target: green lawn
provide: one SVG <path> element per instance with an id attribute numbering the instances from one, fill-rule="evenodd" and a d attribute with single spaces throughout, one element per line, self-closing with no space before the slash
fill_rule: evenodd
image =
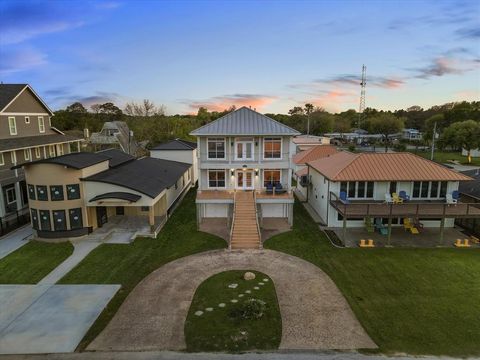
<path id="1" fill-rule="evenodd" d="M 35 284 L 43 278 L 54 269 L 62 262 L 72 254 L 73 250 L 73 246 L 68 242 L 60 243 L 51 243 L 32 241 L 0 260 L 0 284 Z"/>
<path id="2" fill-rule="evenodd" d="M 462 156 L 461 152 L 435 151 L 434 156 L 434 161 L 441 163 L 447 163 L 451 160 L 459 161 L 461 164 L 468 165 L 473 165 L 480 166 L 480 158 L 472 158 L 472 163 L 470 164 L 468 163 L 468 159 L 466 156 Z M 408 150 L 411 152 L 425 158 L 430 159 L 431 155 L 431 152 L 427 152 L 421 151 L 415 152 L 415 150 Z"/>
<path id="3" fill-rule="evenodd" d="M 302 206 L 297 201 L 294 212 L 294 227 L 292 232 L 279 235 L 266 241 L 265 247 L 285 252 L 302 258 L 313 263 L 325 271 L 335 282 L 347 299 L 364 328 L 379 347 L 380 352 L 461 356 L 480 355 L 480 251 L 467 249 L 353 249 L 341 249 L 333 248 L 324 235 L 313 222 Z"/>
<path id="4" fill-rule="evenodd" d="M 191 304 L 185 325 L 185 335 L 187 347 L 187 351 L 197 352 L 206 351 L 223 351 L 232 352 L 252 350 L 273 350 L 278 348 L 281 338 L 282 329 L 280 312 L 273 282 L 267 275 L 254 271 L 256 278 L 248 281 L 243 279 L 244 271 L 236 270 L 219 273 L 205 280 L 197 289 Z M 251 298 L 259 299 L 266 303 L 266 309 L 264 315 L 259 319 L 245 319 L 241 317 L 235 316 L 235 311 L 239 309 L 242 303 Z M 200 317 L 194 314 L 199 310 L 204 312 Z M 235 289 L 227 287 L 231 284 L 238 284 Z M 211 312 L 204 310 L 209 307 L 214 308 Z M 222 308 L 217 305 L 221 303 L 226 305 Z M 231 299 L 239 301 L 232 304 Z M 252 293 L 244 293 L 248 290 Z M 253 288 L 258 286 L 258 290 Z"/>
<path id="5" fill-rule="evenodd" d="M 131 244 L 102 244 L 94 250 L 76 267 L 61 280 L 61 284 L 121 284 L 122 288 L 117 293 L 88 332 L 80 345 L 80 349 L 84 347 L 98 335 L 108 323 L 132 289 L 145 277 L 153 271 L 166 263 L 181 257 L 204 251 L 226 247 L 226 242 L 221 238 L 208 234 L 196 231 L 196 207 L 194 206 L 195 190 L 191 190 L 166 224 L 156 239 L 146 238 L 137 239 Z"/>

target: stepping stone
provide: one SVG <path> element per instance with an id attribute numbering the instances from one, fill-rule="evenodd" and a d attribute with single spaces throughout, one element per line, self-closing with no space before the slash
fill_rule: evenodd
<path id="1" fill-rule="evenodd" d="M 245 295 L 243 294 L 239 294 L 238 297 L 243 297 Z"/>
<path id="2" fill-rule="evenodd" d="M 246 290 L 245 293 L 250 294 L 251 292 L 251 290 Z"/>
<path id="3" fill-rule="evenodd" d="M 232 303 L 236 303 L 239 301 L 236 299 L 232 299 L 231 301 Z"/>
<path id="4" fill-rule="evenodd" d="M 259 282 L 258 285 L 263 286 L 265 284 L 263 282 Z"/>
<path id="5" fill-rule="evenodd" d="M 217 305 L 219 306 L 217 307 L 223 308 L 227 305 L 225 303 L 221 303 Z"/>
<path id="6" fill-rule="evenodd" d="M 268 278 L 264 278 L 263 281 L 263 282 L 267 282 L 270 280 Z"/>
<path id="7" fill-rule="evenodd" d="M 199 316 L 203 315 L 203 311 L 196 311 L 194 314 L 197 316 Z"/>
<path id="8" fill-rule="evenodd" d="M 207 307 L 209 308 L 204 309 L 209 312 L 213 311 L 213 308 L 211 307 Z"/>
<path id="9" fill-rule="evenodd" d="M 252 288 L 255 290 L 259 290 L 259 287 L 255 286 L 257 287 Z"/>
<path id="10" fill-rule="evenodd" d="M 229 285 L 228 286 L 228 287 L 234 289 L 238 287 L 238 284 L 234 283 L 233 283 Z"/>

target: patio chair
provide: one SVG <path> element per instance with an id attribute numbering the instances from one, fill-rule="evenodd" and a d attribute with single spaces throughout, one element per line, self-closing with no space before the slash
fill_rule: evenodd
<path id="1" fill-rule="evenodd" d="M 370 247 L 375 247 L 373 239 L 368 239 L 368 243 L 367 246 Z"/>
<path id="2" fill-rule="evenodd" d="M 447 194 L 446 197 L 446 203 L 449 205 L 453 204 L 455 205 L 457 204 L 457 200 L 453 198 L 453 195 L 451 194 Z"/>
<path id="3" fill-rule="evenodd" d="M 282 187 L 281 183 L 276 183 L 275 186 L 275 194 L 282 194 L 287 192 L 287 190 L 286 189 Z"/>
<path id="4" fill-rule="evenodd" d="M 359 247 L 366 247 L 366 241 L 365 239 L 361 239 L 359 245 Z"/>
<path id="5" fill-rule="evenodd" d="M 393 200 L 391 195 L 388 193 L 386 193 L 385 196 L 385 202 L 388 204 L 393 204 Z"/>
<path id="6" fill-rule="evenodd" d="M 463 246 L 466 247 L 470 247 L 471 246 L 469 242 L 469 239 L 464 239 L 464 243 Z"/>
<path id="7" fill-rule="evenodd" d="M 456 239 L 456 242 L 454 244 L 455 247 L 463 247 L 463 244 L 461 239 Z"/>
<path id="8" fill-rule="evenodd" d="M 347 197 L 347 193 L 345 191 L 341 191 L 340 194 L 340 198 L 341 202 L 343 202 L 345 204 L 349 204 L 350 202 Z"/>
<path id="9" fill-rule="evenodd" d="M 403 221 L 403 225 L 405 230 L 411 230 L 409 229 L 413 226 L 412 225 L 409 218 L 404 218 Z"/>
<path id="10" fill-rule="evenodd" d="M 267 183 L 266 186 L 266 193 L 269 194 L 273 194 L 273 184 L 271 183 Z"/>
<path id="11" fill-rule="evenodd" d="M 460 195 L 459 191 L 455 190 L 453 191 L 452 192 L 452 197 L 453 199 L 458 201 L 460 197 Z"/>
<path id="12" fill-rule="evenodd" d="M 400 198 L 404 201 L 408 201 L 410 200 L 410 196 L 409 195 L 408 196 L 406 192 L 402 190 L 402 191 L 399 192 L 399 198 Z"/>
<path id="13" fill-rule="evenodd" d="M 396 193 L 392 193 L 393 203 L 395 204 L 399 204 L 403 203 L 403 199 L 399 197 L 400 196 Z"/>
<path id="14" fill-rule="evenodd" d="M 376 218 L 375 221 L 375 226 L 377 230 L 378 230 L 381 235 L 388 235 L 388 228 L 382 223 L 381 218 Z"/>

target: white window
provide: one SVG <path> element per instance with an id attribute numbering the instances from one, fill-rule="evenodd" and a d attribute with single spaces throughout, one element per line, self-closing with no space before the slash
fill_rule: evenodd
<path id="1" fill-rule="evenodd" d="M 25 116 L 25 122 L 26 124 L 30 124 L 30 117 L 29 116 Z"/>
<path id="2" fill-rule="evenodd" d="M 15 117 L 8 117 L 8 119 L 10 135 L 17 135 L 17 133 L 16 122 Z"/>
<path id="3" fill-rule="evenodd" d="M 223 138 L 209 138 L 208 137 L 207 142 L 208 159 L 225 159 L 225 139 Z"/>
<path id="4" fill-rule="evenodd" d="M 235 159 L 238 160 L 253 160 L 254 158 L 254 143 L 253 138 L 237 138 L 235 144 Z"/>
<path id="5" fill-rule="evenodd" d="M 11 162 L 14 164 L 16 164 L 17 160 L 16 158 L 16 154 L 15 151 L 12 151 L 11 154 Z"/>
<path id="6" fill-rule="evenodd" d="M 16 201 L 16 197 L 15 188 L 13 187 L 9 188 L 8 187 L 5 191 L 6 195 L 7 204 L 11 204 L 15 202 Z"/>
<path id="7" fill-rule="evenodd" d="M 374 182 L 367 182 L 362 181 L 358 182 L 341 182 L 340 187 L 340 192 L 343 192 L 347 194 L 348 198 L 368 199 L 372 199 L 374 196 Z"/>
<path id="8" fill-rule="evenodd" d="M 208 184 L 209 188 L 225 188 L 226 183 L 225 178 L 226 180 L 225 170 L 208 170 Z"/>
<path id="9" fill-rule="evenodd" d="M 24 159 L 27 160 L 31 160 L 31 158 L 30 149 L 24 149 Z"/>
<path id="10" fill-rule="evenodd" d="M 49 157 L 55 157 L 55 145 L 49 145 Z"/>
<path id="11" fill-rule="evenodd" d="M 64 151 L 63 144 L 59 144 L 57 147 L 57 152 L 59 156 L 64 154 Z"/>
<path id="12" fill-rule="evenodd" d="M 264 159 L 281 159 L 282 157 L 282 139 L 280 138 L 265 138 L 264 141 Z"/>
<path id="13" fill-rule="evenodd" d="M 427 181 L 417 181 L 413 183 L 412 198 L 446 198 L 447 187 L 448 183 L 446 182 L 441 182 L 435 181 L 431 182 Z"/>
<path id="14" fill-rule="evenodd" d="M 41 152 L 40 147 L 36 147 L 35 150 L 35 154 L 36 158 L 40 158 L 41 156 Z"/>
<path id="15" fill-rule="evenodd" d="M 40 133 L 44 133 L 45 131 L 45 127 L 44 118 L 43 116 L 39 116 L 38 119 L 39 131 Z"/>
<path id="16" fill-rule="evenodd" d="M 3 153 L 0 153 L 0 165 L 4 165 L 5 164 L 4 160 L 4 156 Z"/>

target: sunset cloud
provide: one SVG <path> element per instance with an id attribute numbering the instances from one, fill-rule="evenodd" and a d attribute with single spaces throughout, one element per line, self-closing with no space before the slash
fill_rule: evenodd
<path id="1" fill-rule="evenodd" d="M 433 59 L 429 65 L 411 70 L 413 70 L 418 73 L 414 78 L 427 79 L 434 77 L 439 77 L 447 75 L 461 75 L 469 71 L 476 69 L 479 65 L 477 60 L 462 59 L 458 59 L 446 57 L 439 57 Z"/>
<path id="2" fill-rule="evenodd" d="M 204 107 L 211 111 L 223 111 L 233 106 L 238 108 L 244 106 L 251 107 L 260 110 L 265 106 L 269 104 L 277 98 L 275 96 L 271 96 L 255 94 L 234 94 L 230 95 L 218 96 L 210 99 L 201 101 L 187 100 L 181 101 L 188 106 L 191 111 L 197 111 L 200 107 Z"/>

